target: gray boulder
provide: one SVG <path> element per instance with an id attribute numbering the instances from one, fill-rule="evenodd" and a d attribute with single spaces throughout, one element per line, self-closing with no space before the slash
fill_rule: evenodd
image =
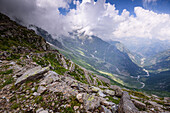
<path id="1" fill-rule="evenodd" d="M 103 92 L 108 95 L 113 96 L 115 95 L 115 91 L 108 90 L 104 90 Z"/>
<path id="2" fill-rule="evenodd" d="M 129 92 L 124 91 L 119 104 L 118 113 L 139 113 L 139 110 L 138 110 L 130 99 L 130 97 L 128 93 Z"/>
<path id="3" fill-rule="evenodd" d="M 40 78 L 44 76 L 43 74 L 44 74 L 49 71 L 50 67 L 46 67 L 42 68 L 41 66 L 37 66 L 37 67 L 27 70 L 22 76 L 18 78 L 15 84 L 16 85 L 21 84 L 26 81 L 29 80 L 37 80 L 35 79 Z"/>
<path id="4" fill-rule="evenodd" d="M 60 79 L 59 75 L 55 72 L 53 71 L 49 71 L 44 75 L 45 77 L 40 83 L 40 85 L 47 85 L 52 83 L 56 81 L 59 81 Z"/>
<path id="5" fill-rule="evenodd" d="M 86 93 L 81 93 L 79 94 L 75 97 L 79 100 L 78 101 L 84 104 L 84 107 L 86 111 L 92 111 L 100 106 L 101 99 L 99 97 L 92 95 L 90 95 Z"/>
<path id="6" fill-rule="evenodd" d="M 111 111 L 104 106 L 102 104 L 101 108 L 101 112 L 104 113 L 113 113 Z"/>
<path id="7" fill-rule="evenodd" d="M 133 100 L 134 105 L 138 108 L 142 110 L 145 110 L 146 109 L 146 105 L 143 103 L 137 100 L 133 99 L 132 102 Z"/>
<path id="8" fill-rule="evenodd" d="M 106 96 L 100 89 L 99 92 L 97 94 L 102 97 L 106 97 Z"/>
<path id="9" fill-rule="evenodd" d="M 46 87 L 42 86 L 39 86 L 37 92 L 37 93 L 41 94 L 42 93 L 46 90 Z"/>
<path id="10" fill-rule="evenodd" d="M 114 90 L 115 91 L 115 95 L 119 97 L 121 97 L 123 92 L 119 86 L 114 85 L 110 85 L 110 88 Z"/>

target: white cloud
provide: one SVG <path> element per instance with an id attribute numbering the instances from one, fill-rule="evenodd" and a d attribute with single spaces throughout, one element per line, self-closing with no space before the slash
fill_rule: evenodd
<path id="1" fill-rule="evenodd" d="M 105 40 L 123 39 L 124 38 L 133 39 L 134 37 L 143 38 L 148 38 L 152 39 L 153 38 L 163 40 L 170 40 L 170 31 L 169 33 L 170 25 L 170 15 L 166 14 L 159 14 L 155 13 L 152 11 L 146 10 L 140 7 L 135 7 L 134 11 L 136 15 L 135 17 L 130 15 L 130 14 L 126 9 L 124 10 L 123 11 L 121 15 L 118 14 L 118 10 L 116 10 L 115 6 L 108 3 L 105 3 L 101 0 L 97 0 L 99 1 L 95 2 L 91 0 L 84 0 L 81 4 L 77 6 L 77 10 L 74 9 L 70 11 L 70 12 L 67 16 L 67 20 L 71 20 L 72 26 L 72 28 L 84 28 L 80 31 L 87 31 L 84 33 L 89 34 L 91 34 L 96 35 L 100 37 Z M 152 1 L 147 1 L 150 2 Z"/>
<path id="2" fill-rule="evenodd" d="M 60 7 L 65 8 L 69 8 L 68 2 L 69 3 L 72 1 L 70 0 L 14 0 L 0 0 L 0 11 L 15 19 L 16 18 L 22 21 L 26 25 L 33 24 L 43 28 L 43 29 L 47 30 L 51 33 L 54 33 L 59 35 L 68 33 L 66 29 L 69 29 L 69 25 L 68 27 L 67 24 L 64 23 L 67 21 L 63 15 L 60 15 L 60 13 L 58 9 Z"/>
<path id="3" fill-rule="evenodd" d="M 115 6 L 105 2 L 105 0 L 99 0 L 95 3 L 94 0 L 83 0 L 82 3 L 78 0 L 74 0 L 73 3 L 77 5 L 77 9 L 71 9 L 67 15 L 61 15 L 58 9 L 60 7 L 69 9 L 69 3 L 73 0 L 14 0 L 16 1 L 10 0 L 0 0 L 0 10 L 5 13 L 12 17 L 16 17 L 23 21 L 27 24 L 34 24 L 38 26 L 43 28 L 53 34 L 62 35 L 62 34 L 66 35 L 70 31 L 77 29 L 81 29 L 80 32 L 85 31 L 86 34 L 92 35 L 92 34 L 100 37 L 105 40 L 124 39 L 134 39 L 134 37 L 141 38 L 153 38 L 163 40 L 170 40 L 170 14 L 158 14 L 148 10 L 146 10 L 140 7 L 135 7 L 134 11 L 136 15 L 135 17 L 129 13 L 125 8 L 120 16 L 118 11 Z M 157 0 L 144 0 L 149 3 Z"/>
<path id="4" fill-rule="evenodd" d="M 116 31 L 114 31 L 114 34 L 115 36 L 120 38 L 125 37 L 132 37 L 149 38 L 154 38 L 164 40 L 170 40 L 169 30 L 170 28 L 170 16 L 167 14 L 158 14 L 151 11 L 145 10 L 140 7 L 136 7 L 135 9 L 136 17 L 131 17 L 125 21 L 119 24 L 119 25 Z"/>

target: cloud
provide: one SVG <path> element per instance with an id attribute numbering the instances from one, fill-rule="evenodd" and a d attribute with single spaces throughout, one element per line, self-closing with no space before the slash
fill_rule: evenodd
<path id="1" fill-rule="evenodd" d="M 154 38 L 162 40 L 170 40 L 170 31 L 169 33 L 170 25 L 170 15 L 166 14 L 158 14 L 151 11 L 146 10 L 140 7 L 137 7 L 133 10 L 135 10 L 136 17 L 131 16 L 126 20 L 125 21 L 120 23 L 118 27 L 114 33 L 115 36 L 120 38 L 124 37 L 128 38 L 132 37 L 149 38 Z"/>
<path id="2" fill-rule="evenodd" d="M 91 0 L 85 0 L 79 5 L 78 5 L 76 11 L 75 9 L 71 10 L 67 17 L 70 21 L 71 20 L 72 25 L 72 29 L 83 28 L 79 31 L 84 33 L 84 30 L 86 34 L 93 35 L 91 34 L 96 35 L 100 37 L 105 40 L 112 40 L 119 39 L 119 40 L 127 38 L 130 40 L 130 39 L 134 39 L 134 37 L 139 38 L 144 38 L 166 40 L 170 40 L 170 31 L 169 33 L 170 25 L 170 15 L 166 14 L 158 14 L 152 11 L 146 10 L 140 7 L 135 7 L 134 10 L 136 16 L 130 15 L 130 14 L 125 8 L 120 16 L 118 13 L 120 11 L 116 10 L 115 6 L 108 3 L 106 3 L 102 0 L 97 0 L 99 1 L 95 2 Z M 149 3 L 152 0 L 148 0 Z"/>
<path id="3" fill-rule="evenodd" d="M 147 8 L 151 5 L 151 6 L 156 4 L 158 0 L 143 0 L 143 5 L 146 9 Z"/>
<path id="4" fill-rule="evenodd" d="M 68 32 L 71 32 L 72 30 L 79 29 L 79 32 L 85 32 L 85 34 L 98 36 L 104 40 L 113 40 L 117 39 L 121 40 L 126 39 L 133 40 L 135 36 L 135 38 L 145 38 L 165 40 L 170 40 L 170 14 L 158 14 L 152 11 L 147 10 L 140 7 L 135 7 L 134 11 L 136 16 L 131 15 L 125 8 L 120 15 L 114 4 L 113 5 L 109 3 L 105 3 L 105 0 L 99 0 L 95 2 L 94 0 L 84 0 L 81 2 L 78 0 L 14 0 L 0 0 L 0 11 L 12 17 L 22 20 L 25 25 L 33 24 L 41 27 L 46 30 L 50 33 L 58 36 L 63 35 L 68 35 Z M 65 15 L 60 14 L 58 8 L 62 7 L 63 8 L 69 9 L 69 4 L 72 3 L 76 5 L 76 9 L 70 9 L 70 12 Z M 156 2 L 156 0 L 143 0 L 146 2 Z"/>
<path id="5" fill-rule="evenodd" d="M 72 1 L 70 0 L 14 0 L 0 0 L 0 11 L 11 17 L 11 18 L 19 20 L 23 22 L 23 24 L 27 26 L 27 25 L 32 24 L 39 26 L 53 34 L 54 33 L 59 35 L 68 33 L 67 32 L 67 27 L 69 30 L 69 26 L 64 22 L 66 21 L 63 15 L 60 15 L 60 13 L 58 9 L 60 7 L 69 9 L 69 5 L 68 4 Z"/>

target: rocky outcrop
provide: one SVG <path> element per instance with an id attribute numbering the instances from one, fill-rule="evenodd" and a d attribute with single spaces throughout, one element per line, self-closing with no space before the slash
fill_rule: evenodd
<path id="1" fill-rule="evenodd" d="M 114 85 L 110 85 L 110 88 L 114 90 L 115 90 L 115 95 L 121 97 L 123 92 L 119 86 Z"/>
<path id="2" fill-rule="evenodd" d="M 134 99 L 132 100 L 135 106 L 141 110 L 146 110 L 146 104 L 143 103 L 137 100 Z"/>
<path id="3" fill-rule="evenodd" d="M 40 66 L 27 70 L 21 77 L 19 77 L 15 83 L 15 85 L 21 84 L 22 83 L 26 81 L 27 80 L 35 80 L 42 77 L 44 73 L 45 74 L 48 70 L 49 71 L 50 68 L 48 67 L 43 68 Z"/>
<path id="4" fill-rule="evenodd" d="M 129 92 L 124 91 L 119 104 L 118 113 L 139 113 L 139 110 L 138 110 L 130 99 L 130 97 L 128 93 Z"/>

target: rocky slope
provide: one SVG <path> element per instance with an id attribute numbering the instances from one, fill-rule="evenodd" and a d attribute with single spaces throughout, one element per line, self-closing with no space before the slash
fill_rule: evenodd
<path id="1" fill-rule="evenodd" d="M 56 50 L 51 50 L 50 46 L 46 42 L 42 37 L 36 35 L 34 31 L 28 29 L 17 24 L 4 15 L 0 14 L 0 80 L 0 112 L 26 112 L 47 113 L 62 112 L 75 113 L 93 112 L 116 113 L 114 112 L 123 113 L 154 112 L 158 111 L 159 112 L 169 111 L 169 98 L 160 98 L 156 96 L 147 96 L 142 93 L 120 88 L 119 86 L 111 85 L 109 80 L 96 75 L 81 67 L 71 61 L 67 59 L 60 53 Z"/>

